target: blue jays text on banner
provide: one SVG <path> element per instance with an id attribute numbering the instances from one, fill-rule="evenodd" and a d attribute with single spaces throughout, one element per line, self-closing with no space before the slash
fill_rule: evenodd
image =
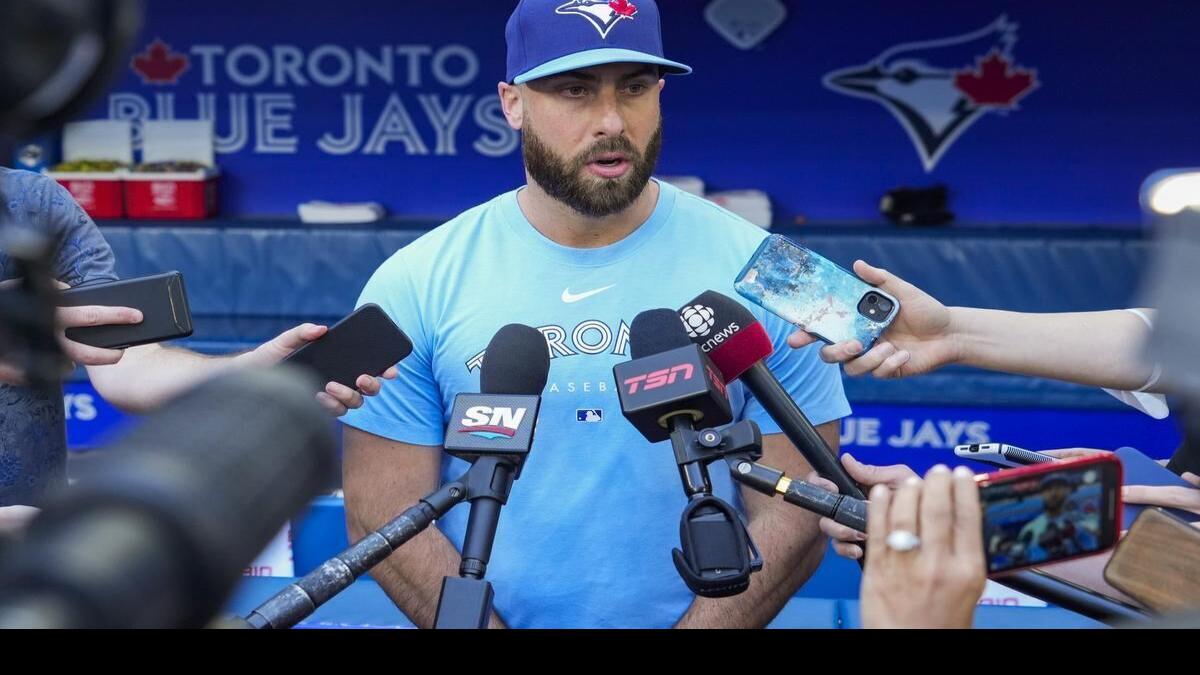
<path id="1" fill-rule="evenodd" d="M 1188 2 L 1094 3 L 1086 8 L 1027 0 L 907 3 L 783 3 L 786 13 L 747 43 L 726 36 L 746 35 L 747 16 L 765 1 L 726 2 L 709 14 L 710 2 L 661 0 L 665 51 L 695 68 L 690 76 L 669 78 L 662 96 L 666 137 L 659 174 L 700 176 L 713 190 L 760 188 L 770 194 L 780 222 L 802 214 L 811 220 L 876 220 L 879 196 L 898 185 L 950 185 L 951 208 L 962 222 L 1138 226 L 1137 186 L 1149 173 L 1165 166 L 1191 166 L 1200 150 L 1200 91 L 1186 53 L 1200 29 L 1200 15 Z M 505 71 L 503 28 L 514 3 L 440 3 L 298 0 L 287 5 L 210 0 L 205 12 L 164 0 L 149 0 L 144 31 L 124 75 L 90 116 L 116 119 L 206 118 L 214 121 L 225 214 L 291 214 L 302 200 L 379 201 L 397 214 L 444 216 L 457 213 L 523 182 L 518 135 L 504 120 L 495 88 Z M 636 0 L 568 0 L 553 9 L 561 21 L 590 22 L 602 36 L 638 20 Z"/>

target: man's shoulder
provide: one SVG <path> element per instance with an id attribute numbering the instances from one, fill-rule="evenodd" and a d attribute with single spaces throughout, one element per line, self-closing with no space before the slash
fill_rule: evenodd
<path id="1" fill-rule="evenodd" d="M 464 251 L 478 241 L 486 229 L 493 225 L 502 207 L 501 202 L 509 193 L 505 193 L 467 210 L 423 234 L 397 250 L 381 264 L 376 274 L 393 275 L 403 273 L 411 275 L 416 278 L 438 273 L 446 264 L 454 264 L 461 259 Z"/>
<path id="2" fill-rule="evenodd" d="M 0 167 L 0 194 L 4 195 L 5 201 L 22 200 L 35 200 L 40 202 L 46 199 L 47 195 L 51 194 L 58 189 L 58 183 L 46 175 L 26 170 Z"/>
<path id="3" fill-rule="evenodd" d="M 674 217 L 687 223 L 689 228 L 699 228 L 703 231 L 695 232 L 698 238 L 706 236 L 718 237 L 722 246 L 734 245 L 740 250 L 747 247 L 752 252 L 769 233 L 744 218 L 705 198 L 671 187 L 677 193 Z"/>

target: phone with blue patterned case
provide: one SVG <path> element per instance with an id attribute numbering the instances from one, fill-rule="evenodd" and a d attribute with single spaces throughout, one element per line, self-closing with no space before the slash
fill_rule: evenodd
<path id="1" fill-rule="evenodd" d="M 866 351 L 893 321 L 900 308 L 898 300 L 861 280 L 856 275 L 814 252 L 795 243 L 780 235 L 770 235 L 762 243 L 735 279 L 735 288 L 739 294 L 829 344 L 857 339 Z"/>

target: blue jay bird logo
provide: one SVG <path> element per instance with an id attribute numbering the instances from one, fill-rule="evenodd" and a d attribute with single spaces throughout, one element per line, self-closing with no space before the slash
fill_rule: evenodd
<path id="1" fill-rule="evenodd" d="M 839 69 L 825 74 L 823 85 L 836 92 L 879 102 L 900 122 L 915 146 L 926 172 L 931 172 L 956 139 L 983 114 L 992 111 L 1004 113 L 1018 108 L 1017 102 L 1039 86 L 1036 71 L 1015 65 L 1012 50 L 1017 38 L 1017 25 L 1002 15 L 984 28 L 958 36 L 896 45 L 887 49 L 866 64 Z"/>
<path id="2" fill-rule="evenodd" d="M 602 38 L 606 38 L 613 27 L 623 19 L 633 19 L 637 12 L 637 6 L 627 0 L 573 0 L 557 7 L 554 13 L 562 15 L 578 15 L 587 19 L 597 30 Z"/>

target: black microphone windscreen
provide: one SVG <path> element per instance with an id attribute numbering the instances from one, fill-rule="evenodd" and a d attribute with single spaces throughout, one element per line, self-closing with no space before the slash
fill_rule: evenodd
<path id="1" fill-rule="evenodd" d="M 709 290 L 696 297 L 684 307 L 707 307 L 712 316 L 716 318 L 719 325 L 716 327 L 737 323 L 742 327 L 758 323 L 758 320 L 749 309 L 733 298 L 715 291 Z"/>
<path id="2" fill-rule="evenodd" d="M 691 341 L 688 336 L 679 315 L 676 311 L 664 308 L 643 311 L 634 318 L 630 328 L 630 351 L 632 359 L 637 359 L 690 345 Z"/>
<path id="3" fill-rule="evenodd" d="M 488 344 L 480 371 L 480 392 L 486 394 L 540 395 L 546 386 L 550 366 L 549 349 L 544 336 L 540 331 L 525 325 L 516 323 L 504 326 L 496 333 Z"/>

